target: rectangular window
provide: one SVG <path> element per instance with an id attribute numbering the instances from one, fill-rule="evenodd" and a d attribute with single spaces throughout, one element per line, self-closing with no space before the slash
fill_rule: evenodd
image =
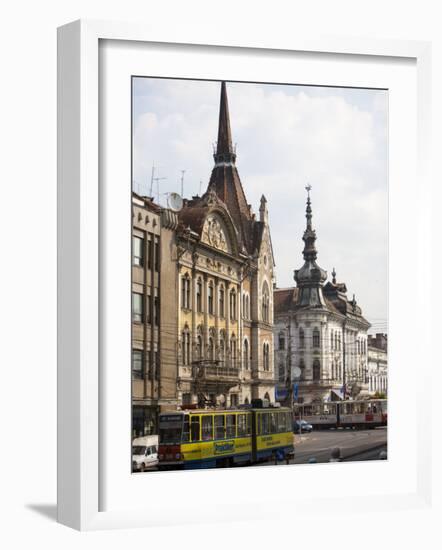
<path id="1" fill-rule="evenodd" d="M 200 439 L 200 417 L 198 416 L 192 416 L 191 419 L 191 441 L 199 441 Z"/>
<path id="2" fill-rule="evenodd" d="M 247 435 L 247 431 L 246 414 L 239 414 L 237 417 L 238 424 L 237 429 L 237 433 L 238 437 L 243 437 Z"/>
<path id="3" fill-rule="evenodd" d="M 211 416 L 202 416 L 202 440 L 205 441 L 212 440 L 213 438 L 213 417 Z"/>
<path id="4" fill-rule="evenodd" d="M 231 438 L 236 437 L 236 415 L 231 414 L 227 414 L 229 415 L 226 415 L 226 436 L 227 438 Z"/>
<path id="5" fill-rule="evenodd" d="M 132 292 L 132 320 L 139 323 L 143 322 L 144 304 L 143 295 L 138 293 Z"/>
<path id="6" fill-rule="evenodd" d="M 156 326 L 159 326 L 160 311 L 159 302 L 159 297 L 156 295 L 154 298 L 154 322 Z"/>
<path id="7" fill-rule="evenodd" d="M 149 234 L 147 244 L 147 266 L 150 271 L 152 268 L 152 261 L 153 251 L 152 238 L 153 238 L 152 234 Z"/>
<path id="8" fill-rule="evenodd" d="M 182 437 L 182 441 L 184 442 L 188 442 L 189 440 L 190 434 L 189 417 L 187 414 L 184 418 L 183 428 Z"/>
<path id="9" fill-rule="evenodd" d="M 152 297 L 150 293 L 150 287 L 148 290 L 147 300 L 146 317 L 146 322 L 149 324 L 151 324 L 152 320 Z"/>
<path id="10" fill-rule="evenodd" d="M 160 270 L 160 247 L 159 238 L 157 237 L 155 237 L 155 248 L 154 252 L 155 258 L 155 271 L 159 272 Z"/>
<path id="11" fill-rule="evenodd" d="M 154 354 L 154 366 L 155 370 L 154 374 L 155 380 L 159 380 L 160 378 L 160 353 L 157 351 L 155 351 Z"/>
<path id="12" fill-rule="evenodd" d="M 270 433 L 269 430 L 269 417 L 268 413 L 262 413 L 261 416 L 261 433 L 262 435 L 266 435 Z"/>
<path id="13" fill-rule="evenodd" d="M 144 266 L 144 239 L 137 236 L 133 236 L 132 243 L 133 265 L 140 266 Z"/>
<path id="14" fill-rule="evenodd" d="M 214 417 L 215 431 L 215 439 L 224 439 L 225 437 L 225 416 L 223 415 L 217 415 Z"/>
<path id="15" fill-rule="evenodd" d="M 132 378 L 135 379 L 143 379 L 143 352 L 140 350 L 132 350 Z"/>
<path id="16" fill-rule="evenodd" d="M 246 425 L 247 435 L 250 436 L 251 434 L 251 414 L 247 414 L 246 417 Z"/>

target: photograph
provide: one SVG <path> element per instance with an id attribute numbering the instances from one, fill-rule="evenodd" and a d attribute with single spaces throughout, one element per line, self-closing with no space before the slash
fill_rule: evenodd
<path id="1" fill-rule="evenodd" d="M 132 327 L 131 375 L 132 382 L 131 471 L 135 473 L 176 470 L 387 460 L 388 338 L 388 90 L 279 83 L 201 80 L 132 76 L 132 180 L 132 250 L 131 265 Z"/>

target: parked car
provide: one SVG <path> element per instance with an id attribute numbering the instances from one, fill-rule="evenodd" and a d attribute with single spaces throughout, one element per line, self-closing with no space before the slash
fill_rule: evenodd
<path id="1" fill-rule="evenodd" d="M 133 458 L 132 469 L 135 472 L 142 472 L 158 465 L 158 435 L 153 435 L 136 438 L 132 441 L 132 460 Z"/>
<path id="2" fill-rule="evenodd" d="M 293 429 L 294 433 L 299 433 L 306 432 L 310 433 L 313 429 L 313 426 L 309 423 L 304 420 L 297 420 L 294 422 Z"/>

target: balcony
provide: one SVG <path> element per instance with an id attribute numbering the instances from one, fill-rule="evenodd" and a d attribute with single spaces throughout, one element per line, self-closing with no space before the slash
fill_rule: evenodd
<path id="1" fill-rule="evenodd" d="M 194 362 L 192 366 L 192 376 L 196 385 L 205 390 L 208 391 L 216 390 L 220 392 L 224 392 L 237 385 L 240 383 L 240 371 L 238 367 L 224 364 L 222 362 L 202 360 L 204 361 Z"/>

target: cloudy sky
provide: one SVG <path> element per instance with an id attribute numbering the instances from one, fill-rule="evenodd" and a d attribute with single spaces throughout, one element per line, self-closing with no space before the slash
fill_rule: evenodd
<path id="1" fill-rule="evenodd" d="M 278 287 L 294 286 L 293 270 L 302 266 L 302 236 L 305 225 L 305 184 L 310 183 L 312 187 L 313 224 L 317 233 L 318 264 L 331 275 L 332 267 L 336 268 L 338 280 L 347 283 L 349 298 L 354 294 L 366 317 L 373 325 L 372 332 L 387 331 L 387 301 L 388 141 L 388 91 L 243 83 L 228 83 L 227 87 L 233 140 L 237 145 L 237 166 L 247 198 L 257 215 L 261 194 L 267 197 Z M 158 181 L 160 202 L 164 202 L 167 192 L 181 192 L 181 170 L 185 170 L 184 183 L 184 197 L 190 197 L 206 190 L 213 164 L 212 147 L 217 137 L 220 83 L 216 82 L 137 78 L 133 82 L 133 165 L 134 191 L 149 194 L 153 164 L 156 177 L 167 178 Z"/>

